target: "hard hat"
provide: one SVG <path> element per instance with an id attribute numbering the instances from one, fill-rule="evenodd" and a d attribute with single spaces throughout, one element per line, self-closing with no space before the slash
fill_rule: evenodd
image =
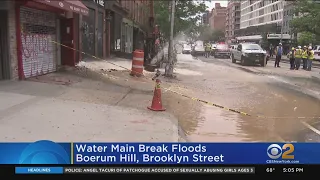
<path id="1" fill-rule="evenodd" d="M 279 45 L 282 45 L 282 43 L 279 43 Z"/>
<path id="2" fill-rule="evenodd" d="M 304 48 L 307 48 L 307 46 L 304 46 Z"/>
<path id="3" fill-rule="evenodd" d="M 301 49 L 301 46 L 298 46 L 299 49 Z"/>
<path id="4" fill-rule="evenodd" d="M 312 50 L 312 47 L 310 46 L 307 48 L 310 50 Z"/>
<path id="5" fill-rule="evenodd" d="M 292 46 L 292 50 L 295 50 L 294 46 L 293 48 Z"/>

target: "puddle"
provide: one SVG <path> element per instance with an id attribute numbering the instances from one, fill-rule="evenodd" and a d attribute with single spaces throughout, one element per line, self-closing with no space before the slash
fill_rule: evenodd
<path id="1" fill-rule="evenodd" d="M 237 67 L 237 69 L 242 70 L 242 71 L 257 75 L 265 75 L 263 73 L 254 71 L 244 67 Z"/>
<path id="2" fill-rule="evenodd" d="M 306 142 L 320 140 L 320 136 L 310 132 L 304 132 L 305 128 L 298 117 L 320 117 L 320 102 L 316 99 L 288 89 L 274 85 L 270 85 L 258 93 L 254 93 L 250 95 L 250 99 L 251 103 L 243 103 L 243 107 L 238 107 L 242 111 L 250 114 L 254 116 L 252 117 L 238 114 L 206 105 L 201 109 L 196 128 L 188 134 L 188 139 L 193 142 L 270 142 L 291 141 Z M 320 119 L 305 118 L 304 120 L 311 123 Z M 259 118 L 255 116 L 258 115 L 265 116 L 270 118 Z M 320 129 L 320 125 L 318 125 L 316 129 Z"/>
<path id="3" fill-rule="evenodd" d="M 198 128 L 193 132 L 188 135 L 188 139 L 193 142 L 238 142 L 247 141 L 245 134 L 241 133 L 237 123 L 238 115 L 230 112 L 226 112 L 220 109 L 210 106 L 205 105 L 201 112 L 202 120 L 198 124 Z"/>

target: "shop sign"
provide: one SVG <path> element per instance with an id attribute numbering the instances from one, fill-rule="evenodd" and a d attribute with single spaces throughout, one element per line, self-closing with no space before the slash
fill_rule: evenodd
<path id="1" fill-rule="evenodd" d="M 103 7 L 104 7 L 104 0 L 93 0 L 94 2 Z"/>
<path id="2" fill-rule="evenodd" d="M 267 39 L 281 39 L 281 34 L 268 34 L 267 37 Z M 282 34 L 282 39 L 291 39 L 289 34 Z"/>

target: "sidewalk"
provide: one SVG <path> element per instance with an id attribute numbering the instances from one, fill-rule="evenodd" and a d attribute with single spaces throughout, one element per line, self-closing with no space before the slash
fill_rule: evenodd
<path id="1" fill-rule="evenodd" d="M 281 59 L 282 62 L 289 63 L 289 58 L 288 60 L 287 56 L 283 55 Z M 320 62 L 318 61 L 313 61 L 313 65 L 314 65 L 318 68 L 320 66 Z M 272 57 L 271 57 L 269 61 L 273 61 L 274 63 L 275 59 L 275 56 L 274 56 Z"/>
<path id="2" fill-rule="evenodd" d="M 295 78 L 293 77 L 304 78 L 320 78 L 320 69 L 318 68 L 312 68 L 312 71 L 306 71 L 301 68 L 298 70 L 290 70 L 290 64 L 282 62 L 280 62 L 280 68 L 275 68 L 274 65 L 274 61 L 268 61 L 268 63 L 265 67 L 249 66 L 242 66 L 242 67 L 250 70 L 254 70 L 255 72 L 267 74 L 272 75 L 277 75 L 289 77 Z"/>
<path id="3" fill-rule="evenodd" d="M 66 142 L 70 141 L 87 142 L 176 142 L 180 140 L 178 122 L 176 118 L 167 112 L 154 112 L 147 110 L 146 106 L 151 104 L 152 96 L 152 92 L 141 91 L 101 81 L 63 73 L 55 73 L 40 77 L 33 82 L 32 78 L 28 81 L 4 81 L 0 82 L 0 131 L 1 141 L 5 142 L 18 141 L 35 141 L 41 139 L 47 139 L 55 141 Z M 70 82 L 66 84 L 56 84 L 51 82 L 56 81 L 58 78 L 60 83 L 61 81 Z"/>

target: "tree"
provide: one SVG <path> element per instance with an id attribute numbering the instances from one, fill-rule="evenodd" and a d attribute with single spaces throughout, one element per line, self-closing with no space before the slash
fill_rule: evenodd
<path id="1" fill-rule="evenodd" d="M 305 45 L 309 45 L 309 43 L 315 44 L 314 43 L 316 42 L 315 37 L 316 36 L 312 33 L 308 32 L 303 32 L 299 35 L 298 40 L 298 44 L 303 46 Z"/>
<path id="2" fill-rule="evenodd" d="M 215 42 L 220 41 L 225 41 L 225 35 L 223 31 L 219 30 L 213 30 L 213 32 L 212 32 L 210 40 Z"/>
<path id="3" fill-rule="evenodd" d="M 213 41 L 215 42 L 220 41 L 224 41 L 225 39 L 225 35 L 223 31 L 221 30 L 212 30 L 209 26 L 205 25 L 203 26 L 201 26 L 199 27 L 200 31 L 199 29 L 200 36 L 198 38 L 203 41 Z"/>
<path id="4" fill-rule="evenodd" d="M 174 32 L 174 36 L 175 36 L 179 33 L 183 33 L 188 36 L 191 35 L 195 35 L 199 29 L 199 22 L 201 19 L 201 15 L 205 12 L 207 8 L 204 1 L 194 1 L 176 0 L 176 7 Z M 170 35 L 170 19 L 169 21 L 170 14 L 169 3 L 172 1 L 154 1 L 155 18 L 156 24 L 160 25 L 159 30 L 163 33 L 164 37 L 164 38 L 168 40 Z"/>
<path id="5" fill-rule="evenodd" d="M 320 16 L 320 3 L 314 2 L 316 1 L 304 0 L 298 0 L 294 2 L 295 4 L 294 14 L 299 16 L 293 18 L 290 23 L 290 26 L 295 33 L 306 32 L 311 33 L 317 36 L 318 37 L 320 37 L 320 20 L 319 22 Z"/>
<path id="6" fill-rule="evenodd" d="M 201 25 L 200 27 L 199 25 L 199 31 L 198 29 L 199 35 L 198 39 L 203 41 L 207 41 L 211 39 L 212 38 L 212 34 L 213 32 L 211 28 L 209 26 L 205 25 Z"/>

